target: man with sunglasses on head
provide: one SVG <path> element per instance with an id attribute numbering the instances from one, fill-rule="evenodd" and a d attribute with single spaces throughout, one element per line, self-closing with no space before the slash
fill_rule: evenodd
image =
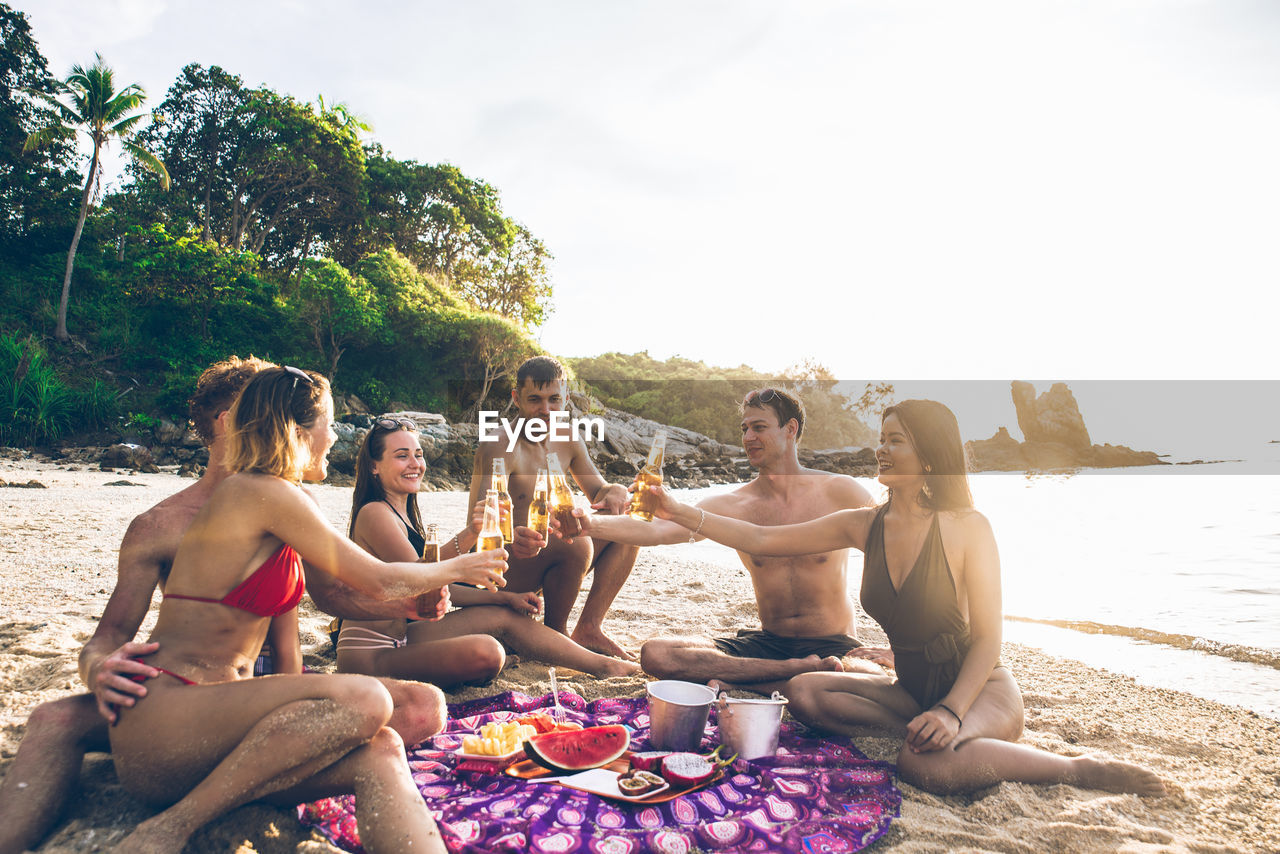
<path id="1" fill-rule="evenodd" d="M 876 670 L 893 661 L 888 650 L 863 647 L 856 638 L 855 610 L 846 579 L 847 549 L 797 557 L 770 557 L 738 553 L 752 580 L 761 621 L 760 630 L 743 630 L 731 638 L 689 637 L 659 637 L 643 644 L 640 663 L 646 672 L 658 678 L 717 683 L 763 693 L 782 690 L 791 677 L 811 671 Z M 785 390 L 767 388 L 750 392 L 740 404 L 742 443 L 749 462 L 759 472 L 753 480 L 728 493 L 705 498 L 698 506 L 710 512 L 765 526 L 807 522 L 839 510 L 871 506 L 872 496 L 851 477 L 802 467 L 797 452 L 806 414 L 799 398 Z M 641 546 L 684 543 L 699 539 L 676 523 L 655 518 L 649 523 L 626 517 L 589 516 L 582 519 L 585 532 L 595 538 Z"/>
<path id="2" fill-rule="evenodd" d="M 36 706 L 29 719 L 24 739 L 0 786 L 0 854 L 23 851 L 36 845 L 51 830 L 74 786 L 86 752 L 109 752 L 108 725 L 116 716 L 115 706 L 130 706 L 147 692 L 145 685 L 132 677 L 157 675 L 153 668 L 136 658 L 155 652 L 158 645 L 133 641 L 150 607 L 154 590 L 164 585 L 184 532 L 227 474 L 223 464 L 227 415 L 239 392 L 258 371 L 274 365 L 251 356 L 247 360 L 233 356 L 203 371 L 190 405 L 190 416 L 209 452 L 208 468 L 197 482 L 158 503 L 132 520 L 119 549 L 117 582 L 96 630 L 79 655 L 80 675 L 92 693 L 73 695 Z M 448 601 L 441 596 L 382 602 L 354 590 L 325 572 L 306 572 L 307 591 L 320 609 L 349 618 L 370 619 L 408 616 L 430 618 L 442 616 Z M 439 730 L 444 717 L 444 697 L 434 685 L 385 679 L 395 707 L 389 724 L 411 745 Z M 272 662 L 276 670 L 301 671 L 300 657 Z M 296 637 L 278 646 L 297 652 L 296 623 L 286 624 Z M 311 383 L 311 378 L 299 370 L 297 375 Z M 279 630 L 274 622 L 268 640 Z"/>
<path id="3" fill-rule="evenodd" d="M 567 635 L 567 622 L 586 574 L 594 571 L 591 588 L 570 638 L 594 652 L 631 660 L 636 658 L 603 633 L 603 619 L 633 568 L 639 549 L 618 543 L 606 542 L 594 543 L 586 536 L 573 543 L 556 539 L 546 544 L 528 528 L 517 528 L 506 577 L 506 592 L 529 592 L 541 590 L 544 602 L 544 624 Z M 510 452 L 505 441 L 479 442 L 474 461 L 469 507 L 473 507 L 485 496 L 496 457 L 505 459 L 515 522 L 525 521 L 539 468 L 545 467 L 548 453 L 556 453 L 566 474 L 570 475 L 600 514 L 626 513 L 631 498 L 625 486 L 607 483 L 594 465 L 581 438 L 556 438 L 548 434 L 540 441 L 531 441 L 523 430 Z M 519 368 L 511 398 L 520 418 L 551 428 L 552 413 L 567 411 L 566 375 L 562 364 L 547 355 L 527 359 Z M 469 550 L 479 532 L 477 523 L 455 547 Z M 453 556 L 448 544 L 442 544 L 443 557 Z M 529 548 L 531 534 L 541 549 Z"/>

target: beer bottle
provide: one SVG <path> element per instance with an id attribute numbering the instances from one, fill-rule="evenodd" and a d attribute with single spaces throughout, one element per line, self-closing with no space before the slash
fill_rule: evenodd
<path id="1" fill-rule="evenodd" d="M 493 462 L 493 467 L 490 489 L 498 493 L 500 513 L 499 524 L 505 543 L 510 544 L 513 540 L 513 505 L 508 490 L 508 481 L 505 466 L 505 458 L 496 458 Z"/>
<path id="2" fill-rule="evenodd" d="M 498 494 L 495 490 L 489 489 L 486 494 L 486 502 L 482 525 L 477 545 L 477 551 L 482 552 L 503 547 L 503 538 L 499 523 L 500 508 Z"/>
<path id="3" fill-rule="evenodd" d="M 529 505 L 527 522 L 528 527 L 536 531 L 546 540 L 549 535 L 549 508 L 548 472 L 547 468 L 543 467 L 538 470 L 535 483 L 533 497 Z"/>
<path id="4" fill-rule="evenodd" d="M 629 513 L 632 518 L 648 522 L 653 519 L 653 511 L 656 505 L 656 497 L 649 490 L 650 486 L 662 485 L 663 479 L 662 470 L 665 453 L 665 431 L 659 429 L 655 436 L 645 465 L 637 475 Z"/>
<path id="5" fill-rule="evenodd" d="M 558 520 L 561 534 L 567 537 L 575 537 L 582 533 L 581 523 L 573 513 L 574 505 L 573 496 L 557 454 L 549 453 L 547 457 L 551 494 L 552 515 Z"/>
<path id="6" fill-rule="evenodd" d="M 421 558 L 422 562 L 432 563 L 440 561 L 440 548 L 438 530 L 437 524 L 429 524 L 426 528 L 426 535 Z"/>

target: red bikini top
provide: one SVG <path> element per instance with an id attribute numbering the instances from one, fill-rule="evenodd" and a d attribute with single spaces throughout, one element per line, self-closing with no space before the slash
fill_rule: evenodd
<path id="1" fill-rule="evenodd" d="M 275 617 L 288 612 L 297 606 L 306 590 L 301 558 L 289 544 L 283 544 L 257 570 L 221 599 L 217 599 L 168 593 L 164 594 L 165 599 L 183 599 L 224 605 L 246 611 L 262 617 Z"/>

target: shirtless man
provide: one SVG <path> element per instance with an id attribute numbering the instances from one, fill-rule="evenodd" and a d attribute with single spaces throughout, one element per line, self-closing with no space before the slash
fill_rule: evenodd
<path id="1" fill-rule="evenodd" d="M 810 671 L 870 668 L 860 662 L 842 661 L 846 656 L 891 664 L 889 650 L 864 648 L 856 638 L 855 614 L 847 583 L 847 549 L 798 557 L 762 557 L 739 552 L 739 557 L 751 577 L 761 620 L 761 630 L 742 630 L 733 638 L 673 637 L 651 639 L 641 647 L 642 669 L 657 678 L 702 682 L 716 680 L 727 685 L 766 694 L 782 688 L 790 678 Z M 766 388 L 749 393 L 741 405 L 742 443 L 750 464 L 758 470 L 757 478 L 731 492 L 702 500 L 698 506 L 708 511 L 764 525 L 780 525 L 812 520 L 841 509 L 855 509 L 873 504 L 870 494 L 850 477 L 801 467 L 796 451 L 806 417 L 800 399 L 785 391 Z M 626 517 L 584 516 L 583 529 L 596 538 L 642 546 L 693 542 L 688 529 L 661 519 L 645 522 Z"/>
<path id="2" fill-rule="evenodd" d="M 632 660 L 636 658 L 604 634 L 602 620 L 632 570 L 639 549 L 618 543 L 596 543 L 586 536 L 572 543 L 555 539 L 532 558 L 511 557 L 506 575 L 507 592 L 543 591 L 545 625 L 567 634 L 567 621 L 586 574 L 594 569 L 594 579 L 571 638 L 580 645 L 603 654 Z M 572 475 L 582 492 L 604 513 L 625 513 L 631 499 L 625 486 L 608 484 L 593 464 L 582 439 L 529 441 L 522 430 L 513 450 L 508 453 L 505 435 L 501 441 L 479 443 L 474 461 L 469 507 L 474 507 L 489 486 L 493 459 L 505 458 L 515 521 L 526 519 L 538 469 L 545 466 L 547 453 L 555 452 L 566 472 Z M 548 356 L 536 356 L 520 365 L 512 397 L 520 418 L 549 425 L 550 413 L 566 409 L 565 371 L 558 361 Z M 464 550 L 470 548 L 471 542 L 457 544 Z"/>
<path id="3" fill-rule="evenodd" d="M 257 371 L 271 364 L 252 357 L 246 360 L 234 357 L 209 367 L 201 376 L 191 403 L 191 417 L 209 450 L 209 465 L 198 481 L 134 518 L 121 542 L 117 583 L 94 634 L 81 651 L 79 661 L 80 676 L 91 692 L 44 703 L 32 711 L 23 741 L 0 786 L 0 854 L 23 851 L 37 844 L 51 830 L 76 782 L 86 752 L 109 752 L 108 726 L 117 716 L 112 706 L 130 706 L 147 692 L 145 685 L 132 681 L 130 675 L 158 676 L 156 669 L 132 659 L 154 652 L 158 645 L 133 642 L 157 586 L 163 587 L 184 532 L 226 474 L 222 465 L 226 416 L 239 391 Z M 307 591 L 322 610 L 352 618 L 372 619 L 394 616 L 439 617 L 447 606 L 447 599 L 377 602 L 323 573 L 307 571 Z M 435 686 L 385 679 L 395 707 L 390 723 L 407 744 L 415 744 L 444 727 L 445 699 Z M 277 647 L 295 651 L 274 663 L 275 669 L 301 671 L 295 620 L 273 622 L 269 639 L 278 638 Z M 289 631 L 295 635 L 288 639 L 277 633 Z"/>

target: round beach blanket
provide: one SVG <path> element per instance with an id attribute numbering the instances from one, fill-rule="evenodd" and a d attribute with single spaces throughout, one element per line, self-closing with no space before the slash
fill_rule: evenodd
<path id="1" fill-rule="evenodd" d="M 796 723 L 784 723 L 776 757 L 735 762 L 715 784 L 661 804 L 626 804 L 569 788 L 492 773 L 459 769 L 453 751 L 465 735 L 491 722 L 552 708 L 551 695 L 533 699 L 516 691 L 451 706 L 447 730 L 408 753 L 409 765 L 420 790 L 437 819 L 450 852 L 587 852 L 594 854 L 713 851 L 736 852 L 856 852 L 882 837 L 900 810 L 901 796 L 893 781 L 894 765 L 870 760 L 848 744 L 820 738 Z M 559 697 L 568 718 L 587 726 L 623 724 L 632 729 L 632 749 L 648 750 L 648 704 L 646 698 L 602 699 L 588 703 L 575 693 L 561 691 Z M 351 796 L 322 800 L 299 808 L 301 820 L 347 851 L 361 852 Z M 714 716 L 703 739 L 704 753 L 719 742 Z"/>

